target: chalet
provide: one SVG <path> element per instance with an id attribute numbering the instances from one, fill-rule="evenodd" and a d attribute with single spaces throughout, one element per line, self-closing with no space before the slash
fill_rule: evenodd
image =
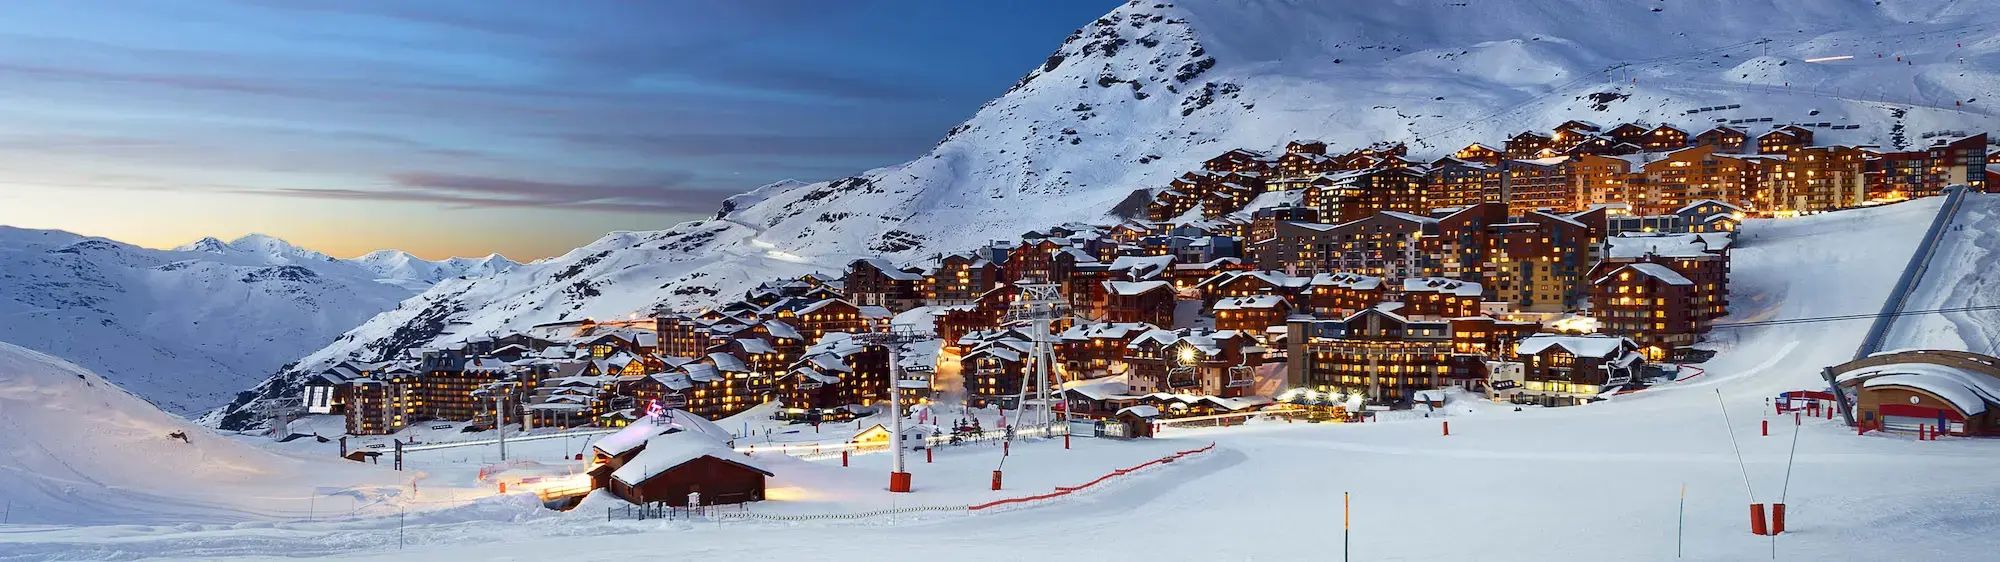
<path id="1" fill-rule="evenodd" d="M 1190 393 L 1223 397 L 1247 396 L 1255 382 L 1255 369 L 1262 365 L 1266 350 L 1248 334 L 1236 331 L 1179 330 L 1173 331 L 1161 329 L 1143 334 L 1127 345 L 1125 361 L 1130 367 L 1128 383 L 1135 392 L 1147 393 L 1158 392 Z"/>
<path id="2" fill-rule="evenodd" d="M 1242 149 L 1233 149 L 1223 154 L 1205 161 L 1203 165 L 1204 170 L 1220 172 L 1262 172 L 1268 170 L 1272 159 L 1269 155 L 1262 152 Z"/>
<path id="3" fill-rule="evenodd" d="M 1787 154 L 1795 149 L 1813 144 L 1814 132 L 1810 129 L 1794 125 L 1785 125 L 1764 133 L 1757 137 L 1757 154 Z"/>
<path id="4" fill-rule="evenodd" d="M 1335 159 L 1320 153 L 1288 152 L 1276 160 L 1274 178 L 1295 178 L 1312 176 L 1324 173 L 1336 171 Z"/>
<path id="5" fill-rule="evenodd" d="M 1403 306 L 1398 313 L 1410 318 L 1420 320 L 1435 320 L 1478 315 L 1483 297 L 1483 289 L 1479 284 L 1446 278 L 1426 277 L 1410 277 L 1403 280 L 1401 293 Z"/>
<path id="6" fill-rule="evenodd" d="M 1138 404 L 1140 397 L 1131 394 L 1126 375 L 1115 375 L 1065 383 L 1061 395 L 1067 412 L 1079 417 L 1089 419 L 1109 419 L 1119 410 Z"/>
<path id="7" fill-rule="evenodd" d="M 969 335 L 959 343 L 961 347 L 969 349 L 960 360 L 967 407 L 980 408 L 992 406 L 1003 408 L 1017 407 L 1023 384 L 1026 380 L 1032 343 L 1026 334 L 1013 330 Z"/>
<path id="8" fill-rule="evenodd" d="M 1172 325 L 1175 306 L 1176 294 L 1171 283 L 1161 280 L 1132 282 L 1124 281 L 1103 281 L 1105 301 L 1098 309 L 1097 316 L 1108 322 L 1140 322 L 1164 325 Z"/>
<path id="9" fill-rule="evenodd" d="M 1504 152 L 1478 143 L 1474 143 L 1452 154 L 1451 158 L 1467 162 L 1491 165 L 1497 165 L 1505 156 Z"/>
<path id="10" fill-rule="evenodd" d="M 1684 131 L 1671 125 L 1662 124 L 1649 131 L 1637 144 L 1647 151 L 1652 152 L 1662 152 L 1680 149 L 1688 145 L 1690 135 Z"/>
<path id="11" fill-rule="evenodd" d="M 1305 298 L 1309 306 L 1306 310 L 1315 316 L 1323 318 L 1345 317 L 1363 309 L 1374 307 L 1383 301 L 1385 288 L 1380 277 L 1348 273 L 1320 273 L 1314 275 L 1309 282 L 1309 292 Z"/>
<path id="12" fill-rule="evenodd" d="M 1057 359 L 1071 378 L 1084 374 L 1113 371 L 1113 365 L 1122 365 L 1126 346 L 1139 336 L 1160 328 L 1156 325 L 1147 323 L 1092 323 L 1074 325 L 1060 333 L 1054 349 Z"/>
<path id="13" fill-rule="evenodd" d="M 1597 400 L 1598 396 L 1633 381 L 1645 361 L 1635 342 L 1623 337 L 1599 335 L 1574 336 L 1546 334 L 1538 334 L 1520 340 L 1512 350 L 1508 360 L 1523 364 L 1523 380 L 1513 398 L 1516 403 L 1537 403 L 1547 406 L 1575 405 Z"/>
<path id="14" fill-rule="evenodd" d="M 1602 324 L 1605 333 L 1628 337 L 1637 343 L 1644 354 L 1655 360 L 1665 359 L 1669 350 L 1691 346 L 1699 338 L 1694 314 L 1696 297 L 1695 282 L 1662 263 L 1640 262 L 1619 265 L 1592 282 L 1592 313 Z"/>
<path id="15" fill-rule="evenodd" d="M 1539 157 L 1541 152 L 1554 146 L 1553 139 L 1547 135 L 1532 131 L 1525 131 L 1505 140 L 1505 157 L 1512 159 L 1530 159 Z"/>
<path id="16" fill-rule="evenodd" d="M 1724 125 L 1715 127 L 1696 136 L 1694 142 L 1698 145 L 1702 145 L 1715 147 L 1716 151 L 1733 153 L 1742 152 L 1748 141 L 1748 134 L 1736 128 Z"/>
<path id="17" fill-rule="evenodd" d="M 1298 277 L 1275 271 L 1231 271 L 1218 274 L 1196 285 L 1206 308 L 1211 309 L 1223 298 L 1271 295 L 1290 297 L 1301 294 L 1311 282 L 1311 277 Z"/>
<path id="18" fill-rule="evenodd" d="M 775 475 L 752 456 L 734 451 L 727 431 L 687 413 L 669 410 L 663 417 L 648 417 L 598 441 L 592 447 L 596 463 L 589 473 L 594 486 L 634 504 L 661 503 L 677 507 L 690 507 L 690 501 L 709 506 L 764 500 L 765 479 Z"/>
<path id="19" fill-rule="evenodd" d="M 907 310 L 922 304 L 924 276 L 921 272 L 897 268 L 885 260 L 868 258 L 855 260 L 849 264 L 846 289 L 849 296 L 860 306 L 880 306 L 895 310 Z"/>
<path id="20" fill-rule="evenodd" d="M 948 306 L 972 303 L 979 295 L 1001 283 L 1001 269 L 998 264 L 973 252 L 945 255 L 938 264 L 925 278 L 925 300 L 927 304 Z"/>
<path id="21" fill-rule="evenodd" d="M 817 302 L 799 309 L 795 314 L 798 331 L 808 339 L 816 341 L 827 333 L 838 332 L 857 332 L 862 330 L 865 322 L 859 307 L 843 299 L 830 299 Z"/>
<path id="22" fill-rule="evenodd" d="M 1285 152 L 1289 154 L 1309 154 L 1326 155 L 1327 144 L 1323 141 L 1317 140 L 1295 140 L 1288 143 L 1285 148 Z"/>
<path id="23" fill-rule="evenodd" d="M 1599 125 L 1587 121 L 1571 120 L 1558 125 L 1552 131 L 1551 140 L 1554 146 L 1560 148 L 1566 148 L 1575 146 L 1591 138 L 1602 138 L 1597 135 L 1601 130 Z"/>
<path id="24" fill-rule="evenodd" d="M 1215 327 L 1219 330 L 1230 330 L 1253 334 L 1261 334 L 1273 326 L 1282 326 L 1293 311 L 1292 303 L 1282 295 L 1261 295 L 1223 298 L 1217 301 L 1211 309 L 1214 313 Z"/>
<path id="25" fill-rule="evenodd" d="M 1864 428 L 1913 433 L 1926 430 L 1948 435 L 2000 437 L 2000 391 L 2000 358 L 1971 352 L 1938 350 L 1909 350 L 1871 356 L 1828 368 L 1826 374 L 1835 384 L 1845 416 Z"/>
<path id="26" fill-rule="evenodd" d="M 1651 130 L 1643 125 L 1635 123 L 1624 123 L 1614 127 L 1602 134 L 1617 142 L 1642 145 Z"/>

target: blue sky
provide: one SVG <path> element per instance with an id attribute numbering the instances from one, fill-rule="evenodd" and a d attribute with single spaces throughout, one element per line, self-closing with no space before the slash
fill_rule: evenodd
<path id="1" fill-rule="evenodd" d="M 979 2 L 901 0 L 779 1 L 220 1 L 0 1 L 0 225 L 71 230 L 156 247 L 262 231 L 342 257 L 391 246 L 432 258 L 500 252 L 523 260 L 559 254 L 612 230 L 657 229 L 712 213 L 722 197 L 773 181 L 830 179 L 911 159 L 1052 52 L 1068 33 L 1119 4 L 1114 1 L 1054 0 Z"/>

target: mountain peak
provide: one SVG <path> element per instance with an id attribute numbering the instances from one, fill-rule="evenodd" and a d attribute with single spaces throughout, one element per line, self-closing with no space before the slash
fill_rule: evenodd
<path id="1" fill-rule="evenodd" d="M 226 243 L 214 237 L 205 237 L 199 240 L 173 248 L 174 251 L 217 253 L 224 253 L 231 249 Z"/>

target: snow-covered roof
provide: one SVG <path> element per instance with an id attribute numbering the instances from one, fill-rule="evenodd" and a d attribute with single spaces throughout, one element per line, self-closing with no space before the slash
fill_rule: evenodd
<path id="1" fill-rule="evenodd" d="M 2000 379 L 1952 366 L 1930 363 L 1908 362 L 1869 367 L 1842 374 L 1837 380 L 1843 384 L 1859 379 L 1864 380 L 1863 387 L 1900 386 L 1922 390 L 1950 402 L 1967 415 L 1977 415 L 1986 411 L 1989 404 L 2000 404 Z"/>
<path id="2" fill-rule="evenodd" d="M 1137 322 L 1128 323 L 1099 323 L 1074 325 L 1062 332 L 1059 336 L 1066 340 L 1105 339 L 1123 339 L 1135 332 L 1143 333 L 1159 328 L 1149 323 Z"/>
<path id="3" fill-rule="evenodd" d="M 1628 233 L 1606 238 L 1605 258 L 1638 258 L 1650 254 L 1663 257 L 1683 258 L 1708 256 L 1727 248 L 1732 241 L 1725 233 L 1650 235 L 1643 233 Z"/>
<path id="4" fill-rule="evenodd" d="M 1125 395 L 1131 390 L 1126 375 L 1115 375 L 1106 377 L 1063 383 L 1063 390 L 1076 393 L 1092 400 L 1102 400 L 1108 397 Z"/>
<path id="5" fill-rule="evenodd" d="M 1434 292 L 1469 297 L 1480 297 L 1483 293 L 1483 288 L 1480 284 L 1448 278 L 1422 277 L 1412 277 L 1403 279 L 1402 289 L 1406 292 Z"/>
<path id="6" fill-rule="evenodd" d="M 1536 334 L 1523 339 L 1517 344 L 1516 353 L 1522 355 L 1531 355 L 1538 354 L 1551 347 L 1559 347 L 1576 356 L 1604 358 L 1623 354 L 1624 345 L 1636 345 L 1628 338 L 1604 335 L 1572 335 Z"/>
<path id="7" fill-rule="evenodd" d="M 1119 256 L 1110 263 L 1108 270 L 1128 272 L 1134 279 L 1144 280 L 1156 278 L 1162 273 L 1168 270 L 1174 263 L 1174 257 L 1170 255 L 1158 256 Z"/>
<path id="8" fill-rule="evenodd" d="M 1120 416 L 1129 414 L 1144 418 L 1150 418 L 1159 417 L 1161 414 L 1157 407 L 1150 405 L 1137 405 L 1120 409 L 1113 416 Z"/>
<path id="9" fill-rule="evenodd" d="M 710 436 L 689 430 L 649 437 L 645 442 L 643 450 L 612 473 L 611 477 L 628 485 L 637 486 L 652 478 L 696 459 L 709 457 L 745 467 L 772 477 L 776 475 L 751 456 L 736 452 L 722 441 Z M 633 422 L 633 426 L 652 425 L 647 420 Z"/>
<path id="10" fill-rule="evenodd" d="M 1212 308 L 1218 310 L 1272 309 L 1289 304 L 1283 297 L 1276 295 L 1253 295 L 1255 296 L 1234 297 L 1219 299 Z"/>
<path id="11" fill-rule="evenodd" d="M 1694 284 L 1691 280 L 1677 272 L 1663 265 L 1654 263 L 1632 263 L 1624 266 L 1613 272 L 1614 276 L 1617 272 L 1629 269 L 1644 275 L 1656 278 L 1670 285 L 1681 286 L 1690 286 Z"/>
<path id="12" fill-rule="evenodd" d="M 656 423 L 652 417 L 648 416 L 625 428 L 599 439 L 591 447 L 608 456 L 619 456 L 647 443 L 650 438 L 672 432 L 689 432 L 706 435 L 720 444 L 734 439 L 730 433 L 706 419 L 678 409 L 665 409 L 666 423 Z"/>
<path id="13" fill-rule="evenodd" d="M 1310 281 L 1310 285 L 1343 287 L 1358 290 L 1373 290 L 1381 287 L 1382 279 L 1378 277 L 1351 273 L 1320 273 L 1313 276 Z"/>
<path id="14" fill-rule="evenodd" d="M 1159 290 L 1170 290 L 1171 286 L 1168 282 L 1159 280 L 1134 282 L 1124 281 L 1107 281 L 1103 282 L 1108 292 L 1115 295 L 1124 296 L 1136 296 Z"/>
<path id="15" fill-rule="evenodd" d="M 864 262 L 880 272 L 888 279 L 899 281 L 922 281 L 922 275 L 918 273 L 905 272 L 886 260 L 878 258 L 864 258 L 856 260 L 856 262 Z"/>
<path id="16" fill-rule="evenodd" d="M 736 339 L 735 341 L 740 343 L 745 353 L 759 354 L 774 353 L 776 350 L 772 347 L 768 341 L 761 338 Z"/>
<path id="17" fill-rule="evenodd" d="M 859 314 L 862 318 L 892 318 L 895 314 L 884 306 L 863 306 L 857 307 Z"/>
<path id="18" fill-rule="evenodd" d="M 727 353 L 717 352 L 706 355 L 708 361 L 719 371 L 727 373 L 734 372 L 749 372 L 748 368 L 741 359 Z"/>

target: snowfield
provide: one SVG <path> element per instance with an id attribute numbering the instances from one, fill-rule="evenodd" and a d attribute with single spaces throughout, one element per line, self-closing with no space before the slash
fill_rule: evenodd
<path id="1" fill-rule="evenodd" d="M 329 497 L 320 509 L 370 513 L 391 500 L 409 501 L 404 485 L 413 475 L 338 459 L 335 455 L 299 456 L 277 453 L 240 443 L 161 411 L 101 377 L 59 358 L 0 342 L 0 504 L 5 504 L 7 523 L 19 525 L 161 525 L 161 532 L 181 523 L 230 524 L 311 516 L 320 497 Z M 10 548 L 0 546 L 0 559 L 9 556 Z"/>
<path id="2" fill-rule="evenodd" d="M 412 454 L 427 499 L 433 485 L 466 492 L 445 504 L 415 505 L 399 533 L 396 516 L 364 515 L 309 522 L 293 513 L 251 523 L 209 524 L 201 511 L 185 512 L 187 525 L 0 526 L 0 560 L 93 559 L 265 560 L 322 557 L 357 560 L 611 560 L 650 556 L 699 557 L 930 560 L 940 556 L 969 561 L 1056 558 L 1195 560 L 1331 560 L 1340 557 L 1341 494 L 1352 494 L 1352 558 L 1359 560 L 1673 560 L 1678 510 L 1685 484 L 1684 559 L 1897 560 L 1981 559 L 2000 547 L 2000 479 L 1983 477 L 1994 457 L 1991 440 L 1956 439 L 1928 442 L 1879 433 L 1857 436 L 1834 420 L 1772 416 L 1768 399 L 1781 391 L 1823 388 L 1817 370 L 1850 358 L 1868 324 L 1853 321 L 1746 327 L 1717 335 L 1718 356 L 1683 381 L 1580 407 L 1519 410 L 1461 395 L 1440 417 L 1362 424 L 1255 423 L 1240 427 L 1166 429 L 1159 439 L 1123 442 L 1079 438 L 1068 452 L 1056 440 L 1017 444 L 1008 460 L 1005 494 L 1037 495 L 1158 456 L 1215 444 L 1215 449 L 1048 503 L 993 512 L 935 512 L 845 520 L 606 521 L 602 497 L 568 514 L 544 511 L 522 496 L 493 497 L 472 482 L 479 468 L 498 461 L 492 449 L 450 449 Z M 1878 308 L 1939 205 L 1935 198 L 1877 208 L 1747 223 L 1735 254 L 1730 322 L 1870 313 Z M 886 454 L 858 455 L 843 469 L 836 458 L 808 462 L 756 453 L 777 472 L 768 501 L 750 505 L 753 513 L 776 515 L 847 513 L 916 505 L 961 505 L 997 497 L 985 485 L 999 458 L 991 445 L 939 450 L 935 465 L 911 455 L 916 492 L 885 493 Z M 1747 532 L 1750 498 L 1788 504 L 1788 531 L 1774 540 Z M 558 439 L 514 444 L 509 452 L 560 472 L 559 458 L 581 446 Z M 1991 274 L 1940 261 L 1932 276 L 1969 279 Z M 313 468 L 330 485 L 337 475 Z M 1732 432 L 1745 463 L 1738 468 Z M 1796 463 L 1786 473 L 1796 438 Z"/>
<path id="3" fill-rule="evenodd" d="M 1608 126 L 1627 121 L 1675 124 L 1694 133 L 1732 119 L 1752 133 L 1787 123 L 1813 123 L 1817 143 L 1912 147 L 1938 131 L 2000 131 L 1992 106 L 2000 100 L 2000 1 L 1688 0 L 1675 2 L 1358 0 L 1312 2 L 1134 1 L 1081 28 L 1004 95 L 984 105 L 929 152 L 908 162 L 822 183 L 774 183 L 727 200 L 717 218 L 650 232 L 618 232 L 560 257 L 474 282 L 443 283 L 406 305 L 370 320 L 253 390 L 256 397 L 294 395 L 301 375 L 347 359 L 373 360 L 403 348 L 444 345 L 557 320 L 645 315 L 657 308 L 694 309 L 780 276 L 837 271 L 856 256 L 916 261 L 1071 221 L 1103 222 L 1137 191 L 1158 190 L 1203 160 L 1233 148 L 1275 150 L 1291 139 L 1318 138 L 1343 151 L 1382 141 L 1408 141 L 1413 158 L 1434 159 L 1475 141 L 1496 145 L 1513 134 L 1580 118 Z M 233 429 L 256 424 L 252 415 L 210 417 Z M 1853 59 L 1815 64 L 1804 59 L 1849 54 Z M 248 409 L 248 396 L 227 411 Z"/>

